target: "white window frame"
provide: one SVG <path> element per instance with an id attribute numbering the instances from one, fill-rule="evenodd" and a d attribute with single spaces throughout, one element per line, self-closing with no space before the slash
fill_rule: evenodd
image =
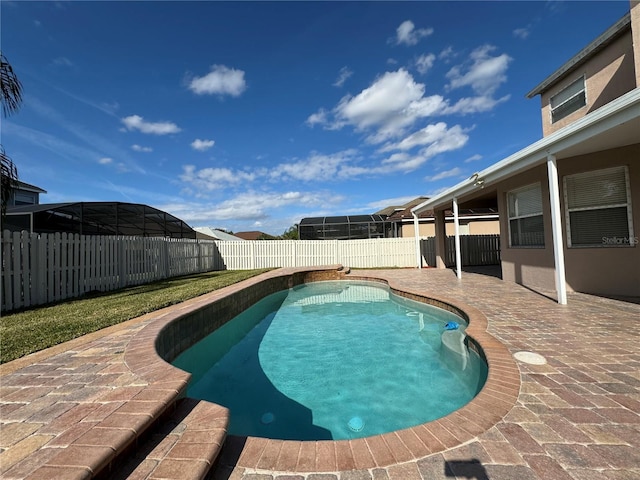
<path id="1" fill-rule="evenodd" d="M 565 222 L 568 248 L 598 248 L 621 247 L 633 247 L 637 244 L 637 240 L 634 235 L 633 226 L 633 217 L 632 210 L 631 191 L 628 168 L 626 165 L 584 172 L 563 176 L 563 193 L 565 209 Z M 627 208 L 628 243 L 617 243 L 613 242 L 609 243 L 603 242 L 599 244 L 587 244 L 572 245 L 571 232 L 570 213 L 578 211 L 583 211 L 598 210 L 623 207 Z M 615 171 L 624 171 L 626 195 L 626 203 L 620 203 L 596 206 L 594 207 L 569 208 L 567 182 L 567 178 L 581 177 L 585 178 L 597 176 L 605 172 L 612 172 Z"/>
<path id="2" fill-rule="evenodd" d="M 506 195 L 507 211 L 507 228 L 509 236 L 509 248 L 545 248 L 544 229 L 544 218 L 542 196 L 542 186 L 540 182 L 536 182 L 519 188 L 508 191 Z M 513 245 L 511 226 L 511 221 L 526 218 L 536 217 L 541 215 L 543 222 L 543 243 L 539 245 Z M 540 191 L 540 213 L 513 216 L 510 207 L 511 204 L 510 199 L 510 195 L 533 189 L 536 188 Z"/>
<path id="3" fill-rule="evenodd" d="M 588 104 L 587 90 L 586 85 L 586 77 L 583 73 L 583 75 L 579 77 L 573 81 L 561 90 L 549 98 L 549 107 L 550 123 L 553 124 L 565 118 L 583 108 Z M 555 120 L 553 115 L 555 111 L 578 96 L 583 93 L 584 91 L 585 104 L 577 109 L 573 111 L 568 113 L 562 117 Z M 582 79 L 583 84 L 583 88 L 567 99 L 558 105 L 552 107 L 553 99 L 575 84 Z"/>

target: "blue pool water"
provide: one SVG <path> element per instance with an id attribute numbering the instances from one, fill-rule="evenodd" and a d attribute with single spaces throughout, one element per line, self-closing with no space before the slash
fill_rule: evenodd
<path id="1" fill-rule="evenodd" d="M 464 349 L 464 358 L 441 345 L 446 322 L 455 321 L 465 327 L 462 320 L 452 313 L 393 295 L 386 287 L 369 282 L 334 281 L 307 284 L 271 295 L 244 312 L 180 355 L 172 364 L 192 373 L 188 396 L 207 400 L 229 407 L 231 414 L 229 433 L 280 439 L 306 440 L 359 438 L 409 427 L 442 417 L 470 401 L 481 388 L 486 378 L 486 364 L 472 351 Z"/>

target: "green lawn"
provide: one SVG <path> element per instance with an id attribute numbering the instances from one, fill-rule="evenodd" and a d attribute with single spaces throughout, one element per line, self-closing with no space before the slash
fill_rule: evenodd
<path id="1" fill-rule="evenodd" d="M 146 313 L 160 309 L 238 282 L 267 271 L 268 270 L 219 271 L 174 278 L 150 284 L 127 288 L 90 297 L 72 300 L 49 306 L 31 309 L 16 313 L 3 314 L 0 320 L 0 363 L 5 363 L 23 356 L 98 330 L 113 325 L 135 318 Z"/>

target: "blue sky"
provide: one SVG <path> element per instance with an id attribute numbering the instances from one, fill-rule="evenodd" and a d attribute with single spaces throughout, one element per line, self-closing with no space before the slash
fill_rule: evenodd
<path id="1" fill-rule="evenodd" d="M 441 2 L 1 2 L 2 49 L 24 86 L 24 104 L 18 113 L 2 120 L 2 145 L 17 165 L 20 179 L 49 191 L 40 202 L 113 201 L 143 203 L 168 211 L 190 224 L 238 231 L 257 230 L 277 235 L 304 217 L 368 213 L 424 195 L 433 195 L 541 138 L 540 98 L 526 99 L 525 94 L 628 11 L 629 1 Z"/>

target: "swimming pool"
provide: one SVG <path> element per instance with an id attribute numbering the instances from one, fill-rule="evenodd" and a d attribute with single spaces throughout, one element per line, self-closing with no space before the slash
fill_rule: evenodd
<path id="1" fill-rule="evenodd" d="M 483 386 L 487 374 L 486 363 L 463 343 L 465 322 L 453 313 L 394 295 L 386 286 L 369 282 L 337 281 L 305 284 L 270 295 L 252 306 L 177 357 L 172 364 L 193 374 L 186 394 L 226 406 L 232 411 L 229 433 L 280 439 L 303 440 L 344 439 L 359 438 L 412 427 L 444 416 L 468 403 Z M 444 327 L 449 321 L 461 324 L 458 330 L 446 331 Z"/>

